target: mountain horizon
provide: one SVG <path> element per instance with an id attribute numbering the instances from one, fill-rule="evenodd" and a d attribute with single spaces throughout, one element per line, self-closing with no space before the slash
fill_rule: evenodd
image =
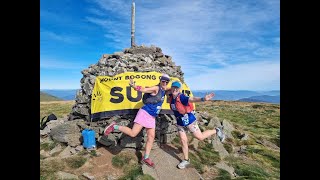
<path id="1" fill-rule="evenodd" d="M 210 92 L 214 92 L 215 94 L 214 100 L 220 100 L 235 101 L 240 100 L 245 101 L 249 101 L 249 103 L 252 99 L 252 97 L 259 96 L 265 96 L 264 100 L 262 101 L 273 103 L 271 102 L 275 102 L 273 95 L 274 96 L 279 96 L 280 98 L 280 90 L 263 91 L 243 90 L 192 90 L 193 95 L 197 97 L 202 97 L 206 95 L 206 94 Z M 64 100 L 73 100 L 76 98 L 76 94 L 78 89 L 42 89 L 39 91 L 44 92 L 57 97 Z M 269 98 L 267 97 L 270 96 Z"/>

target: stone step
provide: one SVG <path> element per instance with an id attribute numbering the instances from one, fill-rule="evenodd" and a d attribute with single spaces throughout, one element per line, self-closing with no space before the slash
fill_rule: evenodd
<path id="1" fill-rule="evenodd" d="M 150 175 L 157 180 L 182 180 L 180 179 L 189 180 L 196 180 L 203 179 L 196 169 L 190 166 L 184 169 L 178 169 L 177 166 L 181 160 L 173 151 L 167 148 L 163 147 L 162 148 L 158 148 L 151 151 L 150 156 L 149 156 L 155 164 L 155 168 L 151 168 L 146 165 L 143 165 L 142 168 L 144 174 L 148 174 Z"/>

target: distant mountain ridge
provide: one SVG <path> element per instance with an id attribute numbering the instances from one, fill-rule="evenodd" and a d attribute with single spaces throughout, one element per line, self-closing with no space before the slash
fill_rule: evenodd
<path id="1" fill-rule="evenodd" d="M 215 94 L 214 99 L 217 100 L 221 100 L 234 101 L 245 98 L 249 98 L 253 96 L 261 96 L 265 95 L 272 96 L 280 96 L 280 92 L 279 90 L 267 91 L 258 91 L 240 90 L 199 90 L 193 90 L 192 92 L 194 96 L 201 97 L 205 96 L 207 93 L 214 92 Z"/>
<path id="2" fill-rule="evenodd" d="M 247 102 L 260 102 L 275 103 L 279 104 L 280 102 L 280 97 L 279 95 L 277 96 L 261 95 L 263 96 L 251 96 L 253 97 L 239 99 L 238 101 Z"/>
<path id="3" fill-rule="evenodd" d="M 248 100 L 248 102 L 252 102 L 252 97 L 259 96 L 279 96 L 280 98 L 280 92 L 279 90 L 265 91 L 259 91 L 239 90 L 192 90 L 193 95 L 198 97 L 202 97 L 206 95 L 207 93 L 214 92 L 215 94 L 214 100 L 218 100 L 235 101 L 240 100 L 244 101 Z M 42 91 L 57 97 L 64 100 L 75 100 L 77 89 L 56 90 L 52 90 L 44 89 L 40 91 Z M 273 97 L 271 97 L 271 101 L 270 99 L 269 101 L 267 97 L 264 100 L 267 102 L 274 102 Z M 257 98 L 257 100 L 261 100 L 261 98 Z M 246 98 L 251 98 L 251 99 L 244 99 Z"/>
<path id="4" fill-rule="evenodd" d="M 45 89 L 41 90 L 41 91 L 46 93 L 57 97 L 64 100 L 75 100 L 77 91 L 77 89 L 72 89 L 58 90 Z"/>
<path id="5" fill-rule="evenodd" d="M 44 92 L 41 92 L 40 90 L 40 102 L 49 101 L 60 101 L 63 100 L 59 98 L 51 95 Z"/>

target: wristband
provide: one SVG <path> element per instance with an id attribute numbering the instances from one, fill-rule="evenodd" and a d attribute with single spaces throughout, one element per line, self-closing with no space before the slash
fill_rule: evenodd
<path id="1" fill-rule="evenodd" d="M 136 91 L 140 91 L 142 88 L 142 86 L 137 86 L 134 88 Z"/>

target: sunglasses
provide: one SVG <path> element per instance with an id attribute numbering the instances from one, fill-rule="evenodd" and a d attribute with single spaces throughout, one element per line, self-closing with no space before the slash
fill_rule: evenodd
<path id="1" fill-rule="evenodd" d="M 170 82 L 168 81 L 162 81 L 160 82 L 168 84 Z"/>

